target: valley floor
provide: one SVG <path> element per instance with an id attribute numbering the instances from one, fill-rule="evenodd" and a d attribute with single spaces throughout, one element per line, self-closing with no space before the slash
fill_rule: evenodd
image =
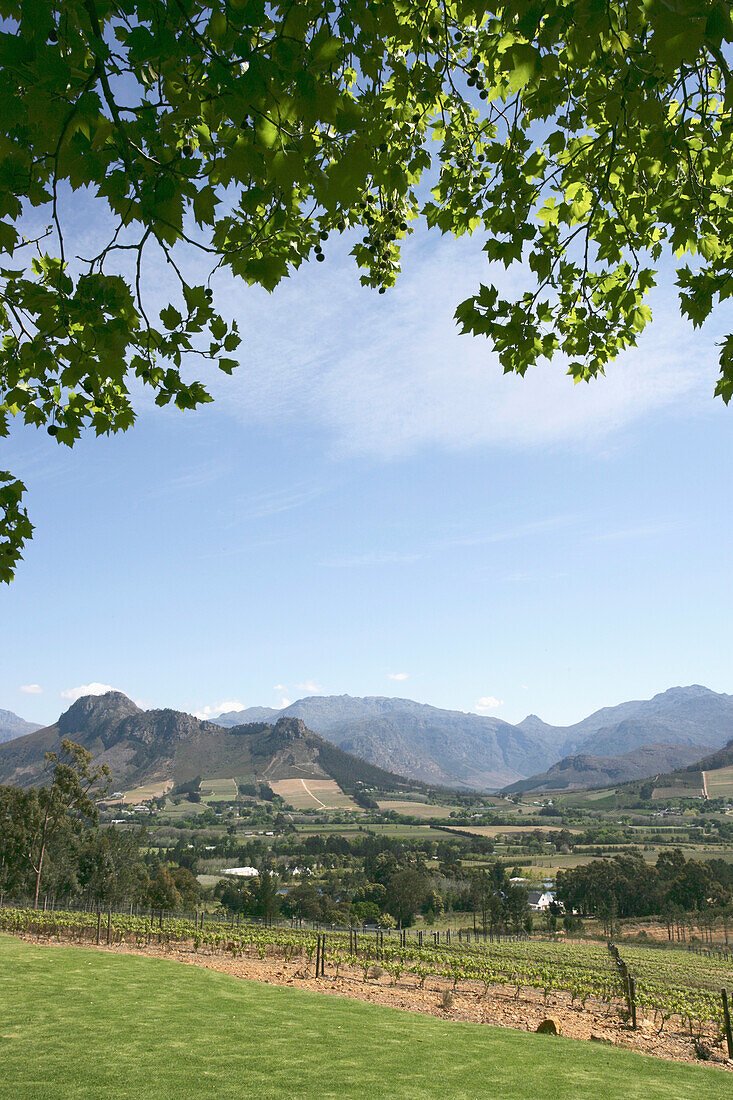
<path id="1" fill-rule="evenodd" d="M 485 1024 L 532 1033 L 547 1016 L 559 1022 L 562 1035 L 568 1038 L 591 1041 L 678 1062 L 700 1064 L 692 1036 L 669 1021 L 661 1032 L 651 1019 L 640 1018 L 637 1030 L 633 1031 L 623 1023 L 619 1013 L 620 1005 L 606 1005 L 589 1000 L 584 1008 L 563 992 L 552 992 L 546 1000 L 539 991 L 523 988 L 517 996 L 513 987 L 494 986 L 485 993 L 482 985 L 463 982 L 453 995 L 450 1007 L 444 1007 L 443 993 L 451 988 L 450 983 L 434 975 L 426 979 L 423 989 L 410 974 L 393 983 L 387 973 L 364 980 L 362 970 L 342 966 L 337 977 L 331 965 L 326 977 L 315 979 L 313 967 L 303 957 L 287 961 L 280 956 L 260 958 L 255 954 L 233 958 L 226 954 L 210 953 L 203 948 L 194 951 L 193 944 L 162 947 L 151 944 L 143 949 L 128 944 L 79 948 L 73 944 L 74 950 L 88 950 L 114 956 L 134 955 L 174 961 L 216 972 L 235 978 L 320 993 L 436 1017 L 442 1021 Z M 733 1063 L 726 1059 L 723 1044 L 712 1028 L 701 1037 L 712 1050 L 712 1063 L 723 1070 L 733 1070 Z M 30 944 L 56 944 L 56 940 L 28 936 L 23 939 Z M 733 1098 L 733 1080 L 730 1094 Z"/>

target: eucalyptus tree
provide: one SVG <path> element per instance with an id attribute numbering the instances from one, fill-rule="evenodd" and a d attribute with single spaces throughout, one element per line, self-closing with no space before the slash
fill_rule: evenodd
<path id="1" fill-rule="evenodd" d="M 71 447 L 85 429 L 103 433 L 126 430 L 134 422 L 133 387 L 150 387 L 157 403 L 192 409 L 210 398 L 189 364 L 202 356 L 229 374 L 236 366 L 241 334 L 215 303 L 210 277 L 219 269 L 269 291 L 310 257 L 322 262 L 333 235 L 348 233 L 364 284 L 384 293 L 399 274 L 401 245 L 420 217 L 443 234 L 481 233 L 489 262 L 518 267 L 525 287 L 515 298 L 502 295 L 491 267 L 486 280 L 455 312 L 462 331 L 488 337 L 504 370 L 521 373 L 560 352 L 574 380 L 592 379 L 623 349 L 634 346 L 651 317 L 646 299 L 665 254 L 676 264 L 681 312 L 698 326 L 733 289 L 731 7 L 728 0 L 387 0 L 0 0 L 0 324 L 0 434 L 14 414 Z M 31 530 L 19 480 L 0 473 L 0 578 L 10 580 Z M 733 334 L 722 341 L 717 394 L 728 402 L 733 392 Z M 170 277 L 170 302 L 153 302 L 150 273 L 162 262 Z M 79 220 L 99 227 L 100 240 L 80 255 Z M 192 282 L 188 253 L 199 255 L 201 276 Z"/>

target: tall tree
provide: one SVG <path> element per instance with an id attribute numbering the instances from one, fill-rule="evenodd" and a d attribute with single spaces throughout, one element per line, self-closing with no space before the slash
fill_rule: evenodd
<path id="1" fill-rule="evenodd" d="M 61 754 L 46 752 L 46 770 L 50 778 L 50 783 L 38 791 L 27 833 L 27 858 L 35 876 L 34 907 L 38 907 L 44 861 L 49 840 L 61 829 L 79 830 L 86 822 L 96 824 L 98 820 L 97 799 L 109 789 L 111 772 L 107 765 L 92 766 L 92 754 L 84 748 L 64 737 Z"/>
<path id="2" fill-rule="evenodd" d="M 634 345 L 652 315 L 645 301 L 664 253 L 677 262 L 681 310 L 697 326 L 733 291 L 733 87 L 729 60 L 733 29 L 729 0 L 501 0 L 297 0 L 0 0 L 0 249 L 5 254 L 0 273 L 0 435 L 13 414 L 71 446 L 85 427 L 100 433 L 126 430 L 135 419 L 129 392 L 134 380 L 153 389 L 156 402 L 190 409 L 209 399 L 201 382 L 185 380 L 183 367 L 196 354 L 232 372 L 240 336 L 215 308 L 208 278 L 194 286 L 185 274 L 188 250 L 250 284 L 272 288 L 311 255 L 321 261 L 330 236 L 355 229 L 353 252 L 366 284 L 384 291 L 396 282 L 401 243 L 420 214 L 443 233 L 483 232 L 488 260 L 521 267 L 527 290 L 509 299 L 490 281 L 456 309 L 461 328 L 490 338 L 505 371 L 520 372 L 561 351 L 575 380 L 592 378 L 623 349 Z M 0 579 L 11 578 L 30 528 L 17 478 L 0 473 Z M 75 190 L 85 190 L 86 219 L 102 227 L 92 255 L 81 257 L 68 228 Z M 156 316 L 146 290 L 155 258 L 163 261 L 177 293 Z M 717 393 L 727 402 L 733 394 L 733 333 L 722 342 Z"/>

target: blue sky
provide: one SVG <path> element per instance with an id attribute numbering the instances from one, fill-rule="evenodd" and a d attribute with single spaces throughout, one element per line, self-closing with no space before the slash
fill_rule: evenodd
<path id="1" fill-rule="evenodd" d="M 344 245 L 327 245 L 327 263 L 307 265 L 272 295 L 219 281 L 223 313 L 237 316 L 244 336 L 235 377 L 207 377 L 217 401 L 193 415 L 157 409 L 141 395 L 136 428 L 117 439 L 85 439 L 70 453 L 43 434 L 17 426 L 1 447 L 0 463 L 26 480 L 35 535 L 13 585 L 0 591 L 0 705 L 40 722 L 53 720 L 86 684 L 112 685 L 147 706 L 167 705 L 204 714 L 252 704 L 277 705 L 311 692 L 394 695 L 516 720 L 533 711 L 552 722 L 569 723 L 598 707 L 692 681 L 731 691 L 731 412 L 712 397 L 723 318 L 696 333 L 680 319 L 669 273 L 654 294 L 655 322 L 638 347 L 592 386 L 573 386 L 560 362 L 522 379 L 503 377 L 486 341 L 457 335 L 452 310 L 488 275 L 479 238 L 455 243 L 418 232 L 409 245 L 398 290 L 382 296 L 362 288 Z M 152 269 L 150 287 L 164 286 L 164 271 Z"/>

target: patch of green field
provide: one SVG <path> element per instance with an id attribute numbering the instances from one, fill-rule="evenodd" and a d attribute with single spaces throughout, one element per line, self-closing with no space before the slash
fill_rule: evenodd
<path id="1" fill-rule="evenodd" d="M 0 935 L 0 995 L 5 1008 L 0 1025 L 2 1061 L 0 1096 L 17 1100 L 165 1100 L 195 1100 L 210 1095 L 225 1100 L 255 1097 L 259 1100 L 330 1100 L 368 1096 L 380 1100 L 471 1100 L 489 1095 L 493 1100 L 564 1100 L 568 1097 L 611 1100 L 717 1100 L 730 1093 L 730 1078 L 720 1069 L 675 1064 L 600 1045 L 473 1024 L 455 1023 L 342 998 L 242 981 L 220 973 L 163 960 L 116 955 L 74 947 L 40 947 Z"/>
<path id="2" fill-rule="evenodd" d="M 200 786 L 200 792 L 203 801 L 235 801 L 238 795 L 238 789 L 236 781 L 232 778 L 227 779 L 202 779 Z"/>
<path id="3" fill-rule="evenodd" d="M 183 799 L 177 805 L 169 798 L 160 814 L 161 819 L 169 819 L 174 822 L 179 821 L 186 817 L 194 816 L 205 811 L 208 807 L 203 801 L 196 803 L 191 802 L 187 799 Z"/>

